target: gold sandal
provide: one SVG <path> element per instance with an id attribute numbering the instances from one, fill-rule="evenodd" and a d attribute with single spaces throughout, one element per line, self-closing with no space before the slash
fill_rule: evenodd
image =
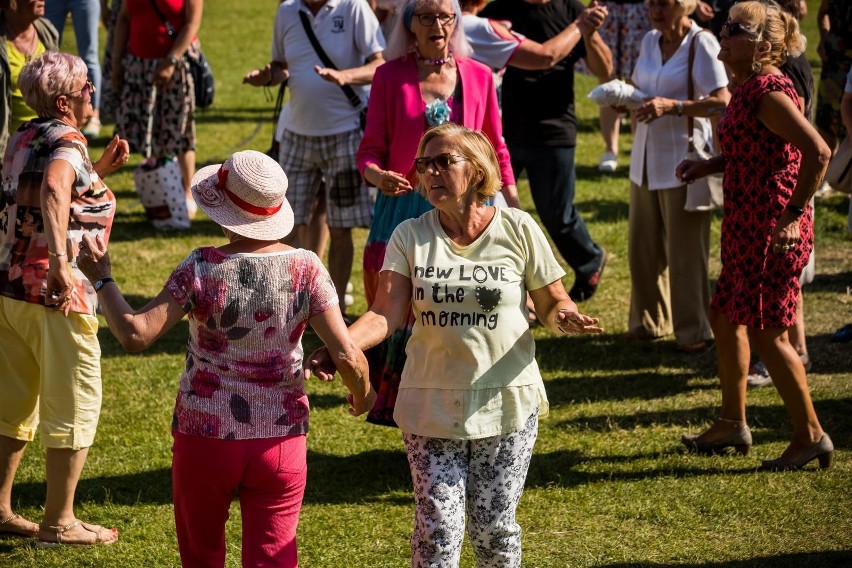
<path id="1" fill-rule="evenodd" d="M 12 537 L 27 538 L 35 538 L 38 533 L 38 529 L 35 523 L 31 523 L 35 528 L 29 533 L 16 530 L 14 526 L 11 523 L 17 519 L 27 520 L 17 514 L 13 514 L 1 520 L 0 521 L 0 538 Z"/>
<path id="2" fill-rule="evenodd" d="M 85 523 L 79 520 L 75 521 L 65 526 L 40 524 L 38 538 L 37 547 L 55 547 L 63 545 L 78 545 L 80 546 L 102 544 L 108 545 L 118 540 L 118 533 L 116 528 L 108 529 L 101 526 Z M 94 540 L 79 542 L 66 541 L 63 535 L 78 526 L 86 531 L 94 534 Z M 50 539 L 46 538 L 44 534 L 49 535 Z M 110 535 L 114 535 L 114 538 L 109 538 Z"/>

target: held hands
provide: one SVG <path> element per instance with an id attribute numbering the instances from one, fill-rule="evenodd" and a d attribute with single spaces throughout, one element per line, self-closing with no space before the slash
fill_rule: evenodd
<path id="1" fill-rule="evenodd" d="M 336 372 L 336 368 L 328 351 L 327 347 L 323 346 L 315 351 L 309 356 L 305 360 L 303 371 L 305 380 L 309 380 L 311 374 L 323 381 L 333 381 Z M 376 401 L 377 395 L 372 386 L 364 397 L 357 397 L 351 393 L 347 394 L 346 399 L 349 405 L 348 412 L 353 416 L 358 416 L 371 410 Z"/>
<path id="2" fill-rule="evenodd" d="M 109 254 L 105 243 L 102 236 L 98 235 L 94 240 L 89 234 L 84 234 L 79 248 L 79 252 L 77 258 L 77 266 L 91 283 L 99 279 L 111 276 L 111 268 Z"/>
<path id="3" fill-rule="evenodd" d="M 93 166 L 98 175 L 103 178 L 111 174 L 127 163 L 129 159 L 129 145 L 126 139 L 120 139 L 116 134 L 105 148 L 101 157 Z"/>
<path id="4" fill-rule="evenodd" d="M 559 309 L 556 314 L 556 325 L 559 330 L 566 335 L 598 334 L 603 333 L 604 329 L 594 324 L 599 324 L 599 318 L 583 315 L 576 311 L 571 311 L 564 309 Z"/>

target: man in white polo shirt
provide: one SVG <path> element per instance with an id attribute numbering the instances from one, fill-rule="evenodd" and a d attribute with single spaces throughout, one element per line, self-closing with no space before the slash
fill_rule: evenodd
<path id="1" fill-rule="evenodd" d="M 279 162 L 290 179 L 287 198 L 293 208 L 301 242 L 305 242 L 311 211 L 318 189 L 324 186 L 331 243 L 329 254 L 329 272 L 338 292 L 341 310 L 345 307 L 344 294 L 351 272 L 354 254 L 351 229 L 360 226 L 368 226 L 371 218 L 372 205 L 357 168 L 356 155 L 361 138 L 360 109 L 354 106 L 341 87 L 350 86 L 365 110 L 368 87 L 376 68 L 383 63 L 382 53 L 385 43 L 376 18 L 365 0 L 285 0 L 279 7 L 274 24 L 271 62 L 263 68 L 250 71 L 243 82 L 255 86 L 274 86 L 287 79 L 290 96 L 280 115 L 276 137 L 280 142 Z M 303 19 L 311 28 L 317 41 L 336 69 L 325 65 L 309 39 Z"/>

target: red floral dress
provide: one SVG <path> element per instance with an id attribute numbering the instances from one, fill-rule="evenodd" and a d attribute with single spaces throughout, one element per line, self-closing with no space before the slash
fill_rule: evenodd
<path id="1" fill-rule="evenodd" d="M 809 205 L 800 220 L 801 242 L 797 247 L 783 254 L 772 253 L 771 234 L 795 187 L 798 177 L 801 154 L 797 148 L 771 132 L 756 116 L 758 102 L 763 95 L 772 92 L 780 92 L 788 96 L 798 105 L 798 97 L 790 80 L 783 75 L 760 75 L 749 80 L 736 89 L 718 127 L 718 136 L 726 164 L 724 179 L 724 211 L 721 239 L 722 268 L 711 302 L 711 308 L 726 315 L 732 323 L 757 329 L 790 327 L 796 322 L 796 308 L 800 291 L 798 279 L 809 258 L 813 245 L 813 215 Z"/>

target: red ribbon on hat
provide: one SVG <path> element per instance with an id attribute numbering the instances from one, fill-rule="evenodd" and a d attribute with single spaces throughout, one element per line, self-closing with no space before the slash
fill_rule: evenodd
<path id="1" fill-rule="evenodd" d="M 218 181 L 214 187 L 226 193 L 233 203 L 243 210 L 254 214 L 266 216 L 277 213 L 283 207 L 283 201 L 276 206 L 266 208 L 257 206 L 247 202 L 240 198 L 227 188 L 227 182 L 229 171 L 225 169 L 223 164 L 217 172 Z"/>

